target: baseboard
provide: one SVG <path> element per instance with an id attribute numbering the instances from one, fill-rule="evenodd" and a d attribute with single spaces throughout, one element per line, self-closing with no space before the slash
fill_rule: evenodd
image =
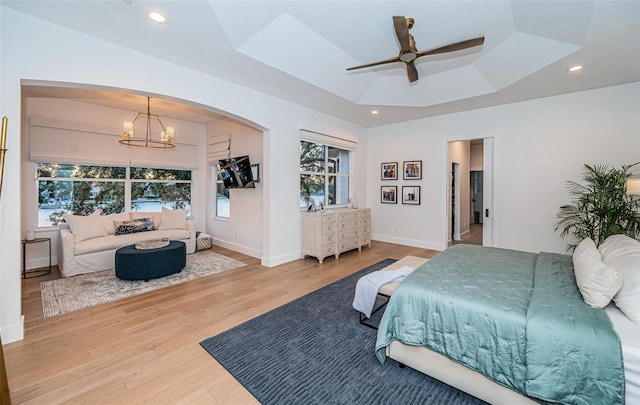
<path id="1" fill-rule="evenodd" d="M 213 238 L 213 244 L 219 246 L 232 250 L 245 254 L 252 257 L 258 258 L 262 258 L 262 252 L 256 249 L 251 248 L 241 245 L 222 240 Z"/>
<path id="2" fill-rule="evenodd" d="M 18 324 L 9 325 L 4 327 L 0 332 L 3 340 L 3 344 L 11 343 L 17 341 L 24 340 L 24 326 L 25 316 L 21 314 L 20 319 Z"/>
<path id="3" fill-rule="evenodd" d="M 433 250 L 442 251 L 447 247 L 441 244 L 437 243 L 426 242 L 421 240 L 417 240 L 411 239 L 392 236 L 377 234 L 372 234 L 371 239 L 375 241 L 379 241 L 388 243 L 392 243 L 407 246 L 416 247 Z"/>
<path id="4" fill-rule="evenodd" d="M 42 268 L 47 267 L 47 269 L 49 265 L 49 261 L 48 257 L 43 257 L 41 258 L 27 259 L 25 263 L 26 267 L 26 270 L 29 270 Z M 52 256 L 51 260 L 51 264 L 52 266 L 57 265 L 57 257 Z"/>
<path id="5" fill-rule="evenodd" d="M 266 267 L 273 267 L 282 264 L 301 259 L 302 255 L 301 251 L 293 252 L 273 257 L 263 257 L 260 264 Z"/>

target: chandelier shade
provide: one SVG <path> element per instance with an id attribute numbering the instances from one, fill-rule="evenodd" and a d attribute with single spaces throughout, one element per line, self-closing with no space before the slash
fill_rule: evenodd
<path id="1" fill-rule="evenodd" d="M 150 113 L 150 97 L 147 97 L 147 113 L 139 112 L 135 118 L 131 121 L 127 120 L 123 121 L 123 132 L 119 140 L 119 143 L 130 146 L 146 148 L 161 149 L 171 149 L 175 148 L 175 128 L 172 126 L 165 126 L 158 115 Z M 144 137 L 136 137 L 136 132 L 135 128 L 140 118 L 146 118 L 146 129 Z M 152 136 L 152 124 L 153 120 L 157 121 L 161 129 L 159 136 L 155 140 Z"/>

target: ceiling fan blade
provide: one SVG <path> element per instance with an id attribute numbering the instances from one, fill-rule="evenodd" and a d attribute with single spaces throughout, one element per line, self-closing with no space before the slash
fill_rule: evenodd
<path id="1" fill-rule="evenodd" d="M 391 63 L 400 61 L 400 55 L 395 57 L 384 60 L 379 61 L 366 64 L 352 67 L 346 69 L 347 71 L 364 68 L 374 66 Z"/>
<path id="2" fill-rule="evenodd" d="M 469 48 L 481 45 L 484 43 L 484 37 L 475 38 L 451 44 L 441 47 L 426 51 L 421 51 L 416 53 L 416 57 L 421 57 L 423 56 L 437 54 L 451 52 Z"/>
<path id="3" fill-rule="evenodd" d="M 411 52 L 411 46 L 409 33 L 409 29 L 407 25 L 406 18 L 403 16 L 393 16 L 393 21 L 395 30 L 401 49 L 401 53 Z"/>
<path id="4" fill-rule="evenodd" d="M 418 80 L 418 73 L 413 61 L 411 61 L 406 63 L 407 67 L 407 74 L 410 82 L 414 82 Z"/>

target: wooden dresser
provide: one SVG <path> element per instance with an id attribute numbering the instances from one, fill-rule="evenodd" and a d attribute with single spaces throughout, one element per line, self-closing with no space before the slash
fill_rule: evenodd
<path id="1" fill-rule="evenodd" d="M 313 213 L 306 212 L 302 214 L 302 257 L 309 256 L 315 256 L 321 264 L 325 257 L 333 255 L 338 260 L 340 253 L 357 248 L 359 250 L 366 245 L 371 246 L 371 228 L 370 209 L 366 208 L 360 209 L 345 209 L 325 210 Z"/>

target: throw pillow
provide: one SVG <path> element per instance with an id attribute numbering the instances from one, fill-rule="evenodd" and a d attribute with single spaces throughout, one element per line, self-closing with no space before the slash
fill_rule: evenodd
<path id="1" fill-rule="evenodd" d="M 120 213 L 116 214 L 113 214 L 101 216 L 102 221 L 105 229 L 109 235 L 115 235 L 115 230 L 114 221 L 125 221 L 130 219 L 129 213 Z"/>
<path id="2" fill-rule="evenodd" d="M 123 221 L 114 221 L 115 231 L 115 235 L 122 235 L 141 232 L 150 231 L 154 230 L 152 218 L 141 218 L 139 219 Z"/>
<path id="3" fill-rule="evenodd" d="M 65 221 L 68 225 L 75 238 L 75 242 L 79 242 L 85 240 L 108 235 L 100 217 L 100 210 L 96 210 L 92 214 L 85 216 L 74 215 L 66 213 L 62 215 Z"/>
<path id="4" fill-rule="evenodd" d="M 167 229 L 184 229 L 186 226 L 186 211 L 182 210 L 172 210 L 162 207 L 162 218 L 158 229 L 162 230 Z"/>
<path id="5" fill-rule="evenodd" d="M 573 260 L 576 282 L 585 302 L 592 307 L 603 308 L 609 304 L 614 296 L 621 288 L 623 280 L 616 270 L 603 262 L 600 254 L 594 242 L 589 237 L 580 242 L 573 252 Z"/>
<path id="6" fill-rule="evenodd" d="M 130 213 L 131 219 L 150 218 L 152 218 L 154 223 L 154 229 L 158 229 L 160 222 L 161 222 L 162 214 L 161 212 L 149 212 L 135 211 L 131 211 Z"/>
<path id="7" fill-rule="evenodd" d="M 607 238 L 599 247 L 604 263 L 614 268 L 621 276 L 623 281 L 622 286 L 613 299 L 616 306 L 632 321 L 637 324 L 640 324 L 640 242 L 625 235 L 614 235 Z"/>

